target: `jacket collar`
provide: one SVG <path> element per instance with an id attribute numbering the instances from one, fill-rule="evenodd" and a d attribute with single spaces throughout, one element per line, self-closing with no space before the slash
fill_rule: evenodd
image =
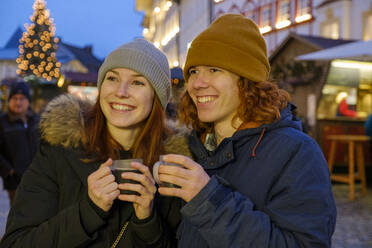
<path id="1" fill-rule="evenodd" d="M 237 131 L 230 137 L 224 139 L 213 152 L 208 152 L 198 137 L 195 131 L 192 132 L 189 139 L 189 145 L 192 152 L 199 162 L 202 163 L 205 169 L 219 168 L 234 159 L 234 148 L 237 148 L 247 143 L 248 141 L 253 140 L 252 145 L 246 152 L 247 156 L 256 157 L 256 149 L 260 144 L 266 133 L 276 129 L 287 127 L 295 128 L 302 131 L 301 122 L 292 115 L 292 110 L 296 107 L 289 102 L 288 106 L 281 111 L 281 119 L 272 123 L 267 124 L 263 124 L 256 128 L 249 128 Z M 211 156 L 207 155 L 211 154 Z"/>
<path id="2" fill-rule="evenodd" d="M 201 142 L 197 135 L 195 131 L 193 131 L 189 137 L 188 141 L 190 149 L 199 164 L 200 163 L 206 170 L 211 169 L 215 169 L 221 167 L 234 160 L 234 150 L 233 143 L 231 139 L 232 138 L 224 139 L 221 144 L 217 147 L 215 151 L 211 152 L 207 151 L 207 150 Z M 212 156 L 208 155 L 212 153 Z"/>

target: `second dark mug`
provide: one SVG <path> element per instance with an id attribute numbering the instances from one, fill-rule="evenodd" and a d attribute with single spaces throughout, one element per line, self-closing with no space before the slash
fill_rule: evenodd
<path id="1" fill-rule="evenodd" d="M 111 169 L 112 167 L 112 172 L 115 177 L 115 181 L 119 184 L 127 183 L 134 184 L 139 184 L 139 182 L 134 180 L 121 178 L 122 173 L 127 172 L 131 172 L 141 174 L 141 172 L 140 171 L 136 169 L 131 167 L 131 162 L 136 162 L 143 163 L 143 159 L 127 159 L 123 160 L 114 160 Z M 131 195 L 135 194 L 136 195 L 140 195 L 139 193 L 134 191 L 128 190 L 120 190 L 120 194 L 124 194 Z"/>
<path id="2" fill-rule="evenodd" d="M 159 166 L 162 165 L 173 166 L 182 167 L 182 165 L 174 163 L 169 163 L 164 161 L 163 158 L 164 155 L 160 155 L 159 160 L 159 161 L 154 164 L 153 169 L 153 175 L 154 179 L 159 186 L 163 187 L 167 187 L 180 188 L 180 186 L 171 183 L 161 182 L 159 179 L 159 173 L 158 175 Z"/>

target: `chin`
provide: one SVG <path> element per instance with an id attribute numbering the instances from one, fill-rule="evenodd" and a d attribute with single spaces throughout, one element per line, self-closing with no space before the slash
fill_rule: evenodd
<path id="1" fill-rule="evenodd" d="M 142 126 L 144 122 L 143 121 L 139 122 L 133 121 L 128 122 L 127 120 L 124 121 L 114 120 L 110 122 L 112 126 L 113 126 L 117 128 L 124 129 L 130 129 L 140 127 Z"/>
<path id="2" fill-rule="evenodd" d="M 198 119 L 202 122 L 209 123 L 215 122 L 216 120 L 217 119 L 212 116 L 204 115 L 198 115 Z"/>
<path id="3" fill-rule="evenodd" d="M 129 127 L 136 125 L 132 123 L 118 122 L 112 122 L 112 126 L 114 126 L 118 128 L 125 128 L 123 129 L 127 128 L 131 128 Z"/>

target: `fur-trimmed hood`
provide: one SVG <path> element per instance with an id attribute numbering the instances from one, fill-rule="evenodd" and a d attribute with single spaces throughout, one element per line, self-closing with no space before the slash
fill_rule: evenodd
<path id="1" fill-rule="evenodd" d="M 60 145 L 66 148 L 78 148 L 84 141 L 84 133 L 85 113 L 93 107 L 94 103 L 88 100 L 83 100 L 71 94 L 64 94 L 57 97 L 48 103 L 45 110 L 41 116 L 40 124 L 41 134 L 41 138 L 52 145 Z M 188 130 L 173 129 L 175 134 L 170 136 L 165 142 L 165 149 L 167 154 L 172 153 L 185 155 L 191 157 L 191 154 L 188 148 L 187 141 Z"/>
<path id="2" fill-rule="evenodd" d="M 93 107 L 93 103 L 88 101 L 84 101 L 73 95 L 69 94 L 65 94 L 55 98 L 50 102 L 49 102 L 41 116 L 40 122 L 41 138 L 43 139 L 52 145 L 61 145 L 66 148 L 75 148 L 81 145 L 84 140 L 84 113 Z"/>

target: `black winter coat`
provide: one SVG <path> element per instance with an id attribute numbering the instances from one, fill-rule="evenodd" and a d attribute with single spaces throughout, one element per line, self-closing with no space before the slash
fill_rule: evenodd
<path id="1" fill-rule="evenodd" d="M 16 119 L 7 113 L 3 113 L 0 117 L 0 175 L 3 179 L 4 189 L 10 190 L 14 190 L 16 189 L 23 174 L 30 165 L 33 157 L 36 153 L 39 140 L 38 126 L 39 118 L 36 114 L 29 112 L 27 114 L 27 128 L 21 119 Z M 15 173 L 13 176 L 9 175 L 11 169 L 14 169 Z"/>
<path id="2" fill-rule="evenodd" d="M 166 230 L 161 213 L 167 214 L 170 210 L 165 208 L 158 212 L 159 206 L 155 204 L 153 215 L 145 220 L 138 220 L 135 216 L 132 203 L 116 200 L 108 215 L 98 208 L 89 198 L 87 192 L 87 176 L 96 170 L 102 162 L 90 163 L 82 163 L 83 153 L 76 141 L 81 141 L 81 126 L 83 113 L 90 105 L 67 95 L 63 95 L 49 104 L 41 120 L 42 140 L 39 150 L 30 168 L 25 174 L 17 190 L 14 206 L 10 210 L 7 224 L 6 233 L 0 244 L 0 248 L 11 247 L 26 247 L 30 248 L 37 247 L 59 247 L 63 248 L 78 247 L 111 247 L 125 222 L 130 221 L 117 247 L 174 247 L 173 239 L 175 230 Z M 179 217 L 171 217 L 175 220 L 179 222 Z M 176 221 L 175 226 L 179 225 Z"/>

